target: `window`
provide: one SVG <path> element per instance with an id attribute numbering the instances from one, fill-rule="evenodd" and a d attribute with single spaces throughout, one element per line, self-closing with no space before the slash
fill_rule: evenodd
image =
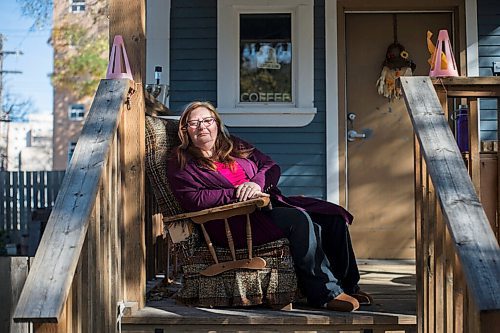
<path id="1" fill-rule="evenodd" d="M 69 142 L 68 147 L 68 164 L 69 164 L 71 160 L 75 150 L 77 142 Z"/>
<path id="2" fill-rule="evenodd" d="M 239 97 L 239 103 L 292 103 L 292 72 L 291 65 L 292 61 L 291 24 L 291 14 L 240 14 L 240 55 L 239 82 L 240 86 Z"/>
<path id="3" fill-rule="evenodd" d="M 69 0 L 70 2 L 70 12 L 75 13 L 84 12 L 85 10 L 85 0 Z"/>
<path id="4" fill-rule="evenodd" d="M 83 120 L 85 115 L 85 106 L 82 104 L 71 104 L 69 108 L 69 112 L 68 115 L 70 120 L 74 120 L 76 121 Z"/>
<path id="5" fill-rule="evenodd" d="M 272 2 L 272 6 L 268 6 L 269 1 L 263 0 L 252 1 L 250 6 L 246 0 L 220 0 L 218 10 L 218 75 L 217 79 L 218 91 L 217 101 L 218 109 L 228 126 L 304 126 L 311 122 L 316 112 L 313 103 L 314 96 L 313 67 L 313 0 L 278 0 Z"/>

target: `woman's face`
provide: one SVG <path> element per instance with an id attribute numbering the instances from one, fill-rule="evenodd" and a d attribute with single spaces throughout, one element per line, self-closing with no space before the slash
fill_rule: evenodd
<path id="1" fill-rule="evenodd" d="M 194 146 L 205 152 L 211 152 L 212 149 L 216 141 L 218 133 L 218 127 L 213 114 L 210 110 L 205 107 L 201 106 L 193 110 L 192 110 L 187 118 L 187 132 Z M 207 157 L 212 156 L 209 153 Z"/>

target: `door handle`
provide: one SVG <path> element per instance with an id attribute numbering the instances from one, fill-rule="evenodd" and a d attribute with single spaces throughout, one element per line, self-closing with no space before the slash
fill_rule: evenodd
<path id="1" fill-rule="evenodd" d="M 364 139 L 366 138 L 366 134 L 364 133 L 359 133 L 355 130 L 349 130 L 347 136 L 348 141 L 350 141 L 351 142 L 356 140 L 357 139 Z"/>

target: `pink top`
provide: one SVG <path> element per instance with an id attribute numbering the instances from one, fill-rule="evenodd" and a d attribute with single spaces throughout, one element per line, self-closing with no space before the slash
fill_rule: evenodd
<path id="1" fill-rule="evenodd" d="M 223 163 L 218 162 L 214 162 L 215 166 L 216 164 L 217 171 L 227 179 L 235 186 L 242 184 L 249 181 L 247 176 L 237 161 L 234 161 L 231 166 L 224 165 Z"/>

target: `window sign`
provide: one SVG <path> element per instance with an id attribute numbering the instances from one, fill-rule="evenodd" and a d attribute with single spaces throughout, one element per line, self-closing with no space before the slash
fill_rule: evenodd
<path id="1" fill-rule="evenodd" d="M 291 28 L 291 14 L 240 14 L 240 103 L 293 103 L 292 88 L 292 51 Z"/>

